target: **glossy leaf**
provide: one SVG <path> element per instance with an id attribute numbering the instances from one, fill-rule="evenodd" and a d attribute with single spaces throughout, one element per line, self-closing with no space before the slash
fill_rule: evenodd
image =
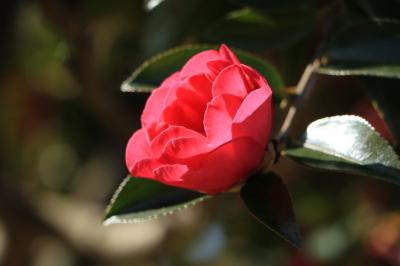
<path id="1" fill-rule="evenodd" d="M 322 62 L 321 67 L 317 71 L 322 74 L 345 76 L 348 75 L 376 76 L 383 77 L 400 78 L 400 51 L 398 48 L 400 45 L 400 23 L 386 20 L 379 21 L 363 20 L 349 24 L 336 34 L 329 43 L 326 53 L 322 58 Z"/>
<path id="2" fill-rule="evenodd" d="M 325 118 L 315 121 L 308 126 L 302 143 L 283 151 L 283 155 L 288 156 L 300 163 L 309 166 L 322 169 L 346 172 L 379 178 L 386 181 L 400 185 L 400 161 L 393 149 L 373 128 L 368 122 L 360 117 L 345 115 Z"/>
<path id="3" fill-rule="evenodd" d="M 144 5 L 146 10 L 149 11 L 153 10 L 155 8 L 163 2 L 166 0 L 144 0 Z"/>
<path id="4" fill-rule="evenodd" d="M 122 91 L 131 92 L 149 92 L 156 87 L 159 86 L 164 79 L 182 67 L 190 57 L 201 51 L 208 49 L 216 49 L 216 46 L 198 45 L 200 46 L 184 46 L 175 48 L 154 56 L 145 62 L 137 69 L 133 73 L 121 86 Z M 246 64 L 254 68 L 267 78 L 271 87 L 276 95 L 280 95 L 280 89 L 284 87 L 282 79 L 275 68 L 270 64 L 254 55 L 241 50 L 233 49 L 234 52 L 242 63 Z"/>
<path id="5" fill-rule="evenodd" d="M 121 184 L 113 196 L 106 211 L 104 224 L 124 223 L 139 222 L 153 219 L 171 214 L 194 205 L 210 197 L 203 194 L 188 190 L 167 186 L 155 181 L 147 179 L 128 176 Z"/>
<path id="6" fill-rule="evenodd" d="M 335 63 L 333 64 L 329 64 L 321 67 L 316 71 L 321 74 L 340 76 L 370 76 L 383 77 L 396 78 L 400 78 L 400 65 L 380 65 L 360 63 L 347 63 L 339 64 Z"/>
<path id="7" fill-rule="evenodd" d="M 397 99 L 400 99 L 400 81 L 397 79 L 392 79 L 369 77 L 363 77 L 362 82 L 368 94 L 373 101 L 374 106 L 378 109 L 386 122 L 387 123 L 396 144 L 399 144 L 400 140 L 400 106 Z"/>
<path id="8" fill-rule="evenodd" d="M 240 195 L 244 203 L 250 212 L 262 223 L 296 247 L 301 248 L 301 242 L 298 227 L 296 223 L 291 200 L 288 190 L 280 177 L 273 173 L 269 172 L 250 178 L 248 182 L 243 186 L 240 192 Z"/>

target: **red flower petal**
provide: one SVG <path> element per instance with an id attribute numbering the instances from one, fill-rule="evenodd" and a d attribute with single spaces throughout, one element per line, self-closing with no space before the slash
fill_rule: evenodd
<path id="1" fill-rule="evenodd" d="M 187 166 L 186 165 L 178 164 L 175 164 L 171 165 L 167 165 L 161 166 L 155 169 L 153 172 L 155 179 L 168 185 L 172 185 L 179 184 L 182 182 L 182 176 L 184 176 L 189 170 Z"/>
<path id="2" fill-rule="evenodd" d="M 211 152 L 199 157 L 199 161 L 194 167 L 190 165 L 186 166 L 181 164 L 159 167 L 154 172 L 155 179 L 165 182 L 166 184 L 207 193 L 212 195 L 225 191 L 244 178 L 262 162 L 264 149 L 256 142 L 250 138 L 238 138 L 228 142 Z"/>
<path id="3" fill-rule="evenodd" d="M 200 74 L 189 77 L 182 81 L 179 85 L 169 90 L 164 103 L 164 109 L 162 115 L 162 121 L 169 125 L 185 126 L 186 127 L 200 132 L 204 132 L 203 123 L 203 118 L 206 104 L 211 98 L 211 82 L 205 74 Z"/>
<path id="4" fill-rule="evenodd" d="M 195 106 L 199 113 L 203 114 L 205 110 L 206 105 L 211 99 L 211 93 L 212 83 L 210 79 L 204 74 L 195 75 L 188 78 L 183 81 L 180 85 L 176 92 L 177 99 L 190 105 Z"/>
<path id="5" fill-rule="evenodd" d="M 211 81 L 203 74 L 201 75 L 196 75 L 186 79 L 180 85 L 175 91 L 175 100 L 164 107 L 162 118 L 163 122 L 169 125 L 183 126 L 199 132 L 204 133 L 203 121 L 207 103 L 211 100 Z"/>
<path id="6" fill-rule="evenodd" d="M 240 64 L 240 62 L 237 58 L 235 54 L 224 44 L 223 43 L 220 47 L 219 52 L 223 59 L 233 62 L 235 64 Z"/>
<path id="7" fill-rule="evenodd" d="M 172 126 L 172 125 L 177 126 L 182 126 L 194 130 L 198 132 L 204 132 L 203 123 L 202 124 L 203 118 L 202 112 L 199 112 L 196 106 L 191 105 L 185 102 L 177 100 L 173 104 L 168 107 L 166 107 L 163 113 L 163 121 L 168 124 Z"/>
<path id="8" fill-rule="evenodd" d="M 213 84 L 212 93 L 213 97 L 223 94 L 228 94 L 235 95 L 239 97 L 244 98 L 248 93 L 251 89 L 251 85 L 248 81 L 243 71 L 240 66 L 235 65 L 231 65 L 220 72 L 220 73 L 216 78 Z"/>
<path id="9" fill-rule="evenodd" d="M 195 75 L 191 76 L 182 82 L 181 87 L 187 90 L 189 90 L 195 92 L 196 96 L 195 98 L 206 103 L 210 101 L 211 99 L 211 95 L 212 81 L 204 74 L 198 74 L 200 75 Z"/>
<path id="10" fill-rule="evenodd" d="M 209 61 L 207 64 L 208 67 L 212 74 L 211 76 L 210 74 L 210 78 L 213 80 L 216 78 L 221 71 L 231 65 L 232 65 L 232 62 L 225 60 L 215 60 L 213 61 Z"/>
<path id="11" fill-rule="evenodd" d="M 160 118 L 164 108 L 164 104 L 165 98 L 170 88 L 166 87 L 159 87 L 153 91 L 147 101 L 141 116 L 141 122 L 143 127 L 149 126 L 150 125 L 154 123 L 158 123 L 160 120 Z"/>
<path id="12" fill-rule="evenodd" d="M 244 136 L 251 137 L 261 145 L 264 147 L 268 141 L 272 125 L 272 108 L 271 103 L 272 97 L 272 93 L 269 87 L 263 87 L 253 91 L 244 99 L 233 120 L 232 129 L 233 138 Z"/>
<path id="13" fill-rule="evenodd" d="M 179 163 L 192 163 L 196 161 L 198 156 L 210 151 L 211 146 L 209 146 L 205 137 L 190 137 L 186 138 L 178 138 L 169 140 L 165 146 L 163 153 L 163 158 Z"/>
<path id="14" fill-rule="evenodd" d="M 164 108 L 166 99 L 170 91 L 171 87 L 176 85 L 179 81 L 179 72 L 175 72 L 175 73 L 171 75 L 166 79 L 163 82 L 158 88 L 153 90 L 150 96 L 147 101 L 144 109 L 142 113 L 141 118 L 142 126 L 148 126 L 154 123 L 158 123 L 160 120 L 162 112 Z"/>
<path id="15" fill-rule="evenodd" d="M 130 171 L 131 175 L 135 176 L 136 177 L 143 177 L 147 178 L 154 179 L 154 169 L 156 169 L 164 165 L 166 165 L 154 159 L 144 159 L 137 162 L 131 167 Z"/>
<path id="16" fill-rule="evenodd" d="M 207 104 L 207 108 L 204 117 L 204 129 L 210 144 L 213 146 L 218 146 L 232 139 L 232 133 L 231 128 L 233 119 L 235 115 L 241 104 L 242 100 L 238 97 L 233 95 L 227 94 L 223 94 L 214 98 L 211 102 Z"/>
<path id="17" fill-rule="evenodd" d="M 247 77 L 249 82 L 252 84 L 253 87 L 254 88 L 252 89 L 264 87 L 262 86 L 270 87 L 268 83 L 264 77 L 256 70 L 246 65 L 243 65 L 242 63 L 241 68 L 245 73 Z"/>
<path id="18" fill-rule="evenodd" d="M 126 164 L 129 170 L 130 172 L 132 168 L 138 161 L 139 161 L 146 158 L 151 158 L 151 155 L 150 148 L 147 141 L 144 129 L 139 129 L 132 135 L 128 142 L 126 149 L 125 157 L 126 161 Z"/>
<path id="19" fill-rule="evenodd" d="M 153 123 L 149 125 L 146 125 L 145 129 L 144 127 L 146 134 L 148 144 L 149 143 L 164 130 L 169 126 L 164 122 L 162 121 L 158 123 Z"/>
<path id="20" fill-rule="evenodd" d="M 205 137 L 197 132 L 181 126 L 171 126 L 162 132 L 155 138 L 153 140 L 150 145 L 151 157 L 153 158 L 157 158 L 157 159 L 161 157 L 165 149 L 168 142 L 175 139 L 175 140 L 184 138 L 189 139 L 199 139 L 199 141 L 202 141 L 206 144 Z"/>
<path id="21" fill-rule="evenodd" d="M 188 61 L 183 67 L 180 74 L 181 79 L 188 77 L 186 76 L 190 76 L 198 74 L 210 74 L 210 72 L 206 64 L 210 61 L 216 60 L 220 60 L 222 59 L 220 55 L 217 51 L 213 50 L 206 50 L 195 55 L 190 59 Z"/>

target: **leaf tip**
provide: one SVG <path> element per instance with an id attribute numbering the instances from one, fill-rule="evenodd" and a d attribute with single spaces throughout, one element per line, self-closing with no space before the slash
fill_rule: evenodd
<path id="1" fill-rule="evenodd" d="M 102 225 L 104 226 L 108 226 L 114 224 L 116 224 L 117 223 L 114 218 L 114 217 L 105 218 L 107 217 L 103 218 L 103 220 Z"/>
<path id="2" fill-rule="evenodd" d="M 296 248 L 299 249 L 303 248 L 302 247 L 302 241 L 301 237 L 300 232 L 296 224 L 294 224 L 292 229 L 294 229 L 290 232 L 287 232 L 286 237 L 285 239 Z"/>
<path id="3" fill-rule="evenodd" d="M 298 226 L 297 225 L 290 196 L 285 184 L 279 176 L 272 172 L 268 172 L 260 175 L 255 176 L 246 183 L 242 188 L 240 192 L 240 195 L 245 205 L 251 214 L 260 222 L 295 247 L 300 249 L 302 246 L 301 239 Z"/>
<path id="4" fill-rule="evenodd" d="M 127 81 L 129 80 L 125 81 L 121 84 L 120 89 L 123 92 L 135 92 L 135 88 L 131 86 L 129 81 Z"/>

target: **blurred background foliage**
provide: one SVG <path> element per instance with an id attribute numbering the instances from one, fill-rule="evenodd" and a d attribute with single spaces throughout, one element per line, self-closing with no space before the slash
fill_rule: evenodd
<path id="1" fill-rule="evenodd" d="M 178 45 L 196 43 L 216 44 L 223 43 L 255 53 L 273 63 L 281 74 L 288 94 L 296 84 L 321 42 L 327 43 L 329 63 L 321 72 L 339 74 L 344 64 L 348 67 L 346 77 L 327 76 L 321 75 L 293 129 L 293 137 L 302 132 L 308 123 L 318 118 L 336 114 L 352 113 L 366 117 L 398 150 L 399 122 L 399 76 L 400 4 L 399 0 L 302 0 L 265 1 L 261 0 L 142 0 L 125 1 L 63 0 L 2 0 L 0 13 L 0 265 L 66 266 L 95 265 L 275 265 L 302 266 L 327 265 L 400 265 L 400 213 L 399 188 L 373 179 L 306 169 L 287 159 L 280 161 L 275 170 L 283 176 L 291 192 L 304 243 L 303 250 L 296 250 L 249 216 L 235 195 L 224 195 L 172 216 L 141 224 L 101 227 L 103 211 L 111 195 L 127 172 L 124 165 L 124 149 L 130 134 L 139 127 L 139 117 L 148 94 L 120 93 L 120 84 L 143 60 L 159 52 Z M 373 77 L 357 78 L 360 72 L 379 73 Z M 382 114 L 388 121 L 382 124 Z"/>

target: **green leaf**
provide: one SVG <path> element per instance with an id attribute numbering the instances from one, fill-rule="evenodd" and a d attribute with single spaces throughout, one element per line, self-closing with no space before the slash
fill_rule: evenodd
<path id="1" fill-rule="evenodd" d="M 166 0 L 144 0 L 144 5 L 146 10 L 149 11 L 153 10 L 155 8 L 163 2 Z"/>
<path id="2" fill-rule="evenodd" d="M 291 200 L 288 190 L 280 177 L 273 173 L 269 172 L 256 176 L 250 178 L 240 191 L 240 195 L 244 203 L 250 212 L 263 224 L 296 247 L 301 248 L 301 242 L 298 227 L 296 223 Z"/>
<path id="3" fill-rule="evenodd" d="M 336 63 L 332 63 L 321 67 L 316 71 L 321 74 L 340 76 L 372 76 L 381 77 L 396 78 L 400 78 L 400 65 L 381 65 L 362 63 L 346 63 L 340 64 Z"/>
<path id="4" fill-rule="evenodd" d="M 380 111 L 384 119 L 387 123 L 390 130 L 395 140 L 395 143 L 399 144 L 400 138 L 400 107 L 398 103 L 398 99 L 400 99 L 400 81 L 397 79 L 392 79 L 369 77 L 363 77 L 362 80 L 365 89 L 369 96 L 373 99 L 373 103 L 376 108 Z"/>
<path id="5" fill-rule="evenodd" d="M 246 49 L 262 51 L 277 49 L 283 49 L 298 42 L 303 39 L 311 33 L 315 24 L 315 12 L 305 12 L 283 13 L 272 15 L 258 9 L 246 7 L 229 13 L 223 18 L 208 27 L 200 36 L 201 41 L 209 43 L 221 43 L 225 42 L 229 45 Z"/>
<path id="6" fill-rule="evenodd" d="M 400 51 L 398 48 L 400 45 L 400 23 L 394 21 L 382 20 L 361 20 L 363 21 L 352 22 L 337 33 L 329 43 L 326 53 L 322 58 L 322 62 L 321 67 L 316 71 L 322 74 L 344 76 L 349 75 L 374 76 L 383 77 L 400 78 Z"/>
<path id="7" fill-rule="evenodd" d="M 347 115 L 324 118 L 315 121 L 308 126 L 305 134 L 302 143 L 283 151 L 282 154 L 289 157 L 302 164 L 316 168 L 336 171 L 375 177 L 393 183 L 400 185 L 400 161 L 393 149 L 374 129 L 367 121 L 360 117 Z"/>
<path id="8" fill-rule="evenodd" d="M 121 90 L 125 92 L 150 92 L 161 84 L 164 79 L 181 68 L 185 63 L 189 59 L 195 54 L 207 49 L 210 49 L 210 46 L 204 45 L 199 45 L 197 46 L 183 46 L 171 49 L 156 55 L 146 61 L 135 70 L 132 74 L 121 86 Z"/>
<path id="9" fill-rule="evenodd" d="M 216 46 L 204 45 L 199 45 L 197 46 L 183 46 L 172 49 L 157 55 L 144 62 L 141 66 L 139 66 L 127 80 L 122 83 L 121 90 L 127 92 L 150 92 L 161 84 L 164 79 L 176 71 L 177 71 L 194 55 L 204 50 L 217 48 Z M 268 81 L 276 96 L 280 95 L 280 91 L 284 86 L 282 79 L 275 68 L 270 64 L 263 60 L 247 52 L 241 50 L 233 49 L 234 52 L 242 63 L 246 64 L 254 68 L 262 74 Z"/>
<path id="10" fill-rule="evenodd" d="M 106 211 L 104 224 L 125 223 L 139 222 L 153 219 L 171 214 L 194 205 L 211 197 L 197 192 L 168 186 L 158 182 L 143 178 L 136 178 L 129 175 L 121 184 L 113 196 Z"/>
<path id="11" fill-rule="evenodd" d="M 371 19 L 383 18 L 392 20 L 399 19 L 400 17 L 400 13 L 397 11 L 400 10 L 400 2 L 397 0 L 382 0 L 378 1 L 374 0 L 357 0 L 351 2 L 356 5 L 358 10 L 361 9 L 365 15 L 366 15 Z"/>

